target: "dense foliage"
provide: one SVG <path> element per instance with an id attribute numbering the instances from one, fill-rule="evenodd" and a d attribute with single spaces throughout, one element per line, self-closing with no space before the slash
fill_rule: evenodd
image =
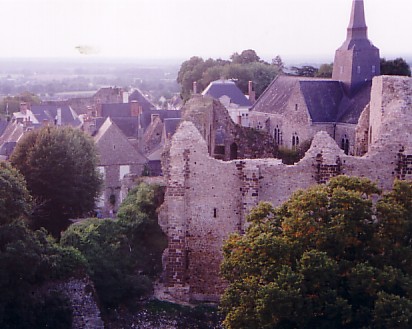
<path id="1" fill-rule="evenodd" d="M 59 328 L 71 328 L 71 308 L 64 296 L 56 295 L 51 292 L 47 294 L 36 293 L 41 284 L 55 280 L 70 277 L 83 267 L 84 261 L 79 252 L 71 248 L 61 247 L 48 237 L 45 231 L 39 231 L 33 232 L 20 223 L 17 222 L 0 226 L 0 291 L 0 327 L 5 329 L 36 328 L 46 328 L 45 324 L 60 323 Z"/>
<path id="2" fill-rule="evenodd" d="M 193 82 L 197 82 L 198 93 L 202 91 L 208 86 L 210 82 L 221 79 L 233 79 L 236 83 L 243 93 L 247 94 L 248 90 L 248 82 L 253 81 L 256 97 L 259 97 L 270 83 L 281 71 L 283 65 L 279 55 L 272 65 L 262 60 L 255 52 L 255 50 L 245 50 L 240 54 L 236 53 L 231 56 L 231 61 L 223 60 L 219 59 L 215 60 L 210 58 L 204 61 L 201 57 L 193 57 L 182 63 L 181 67 L 178 73 L 177 81 L 181 86 L 181 96 L 185 101 L 189 98 L 193 90 Z"/>
<path id="3" fill-rule="evenodd" d="M 27 133 L 17 145 L 9 160 L 24 176 L 27 182 L 27 186 L 36 203 L 31 218 L 35 228 L 44 227 L 56 237 L 68 224 L 68 219 L 80 217 L 93 210 L 96 198 L 98 194 L 101 182 L 99 175 L 96 170 L 97 158 L 93 141 L 78 129 L 67 127 L 46 127 Z"/>
<path id="4" fill-rule="evenodd" d="M 23 176 L 19 172 L 6 162 L 0 162 L 0 225 L 8 223 L 17 218 L 26 217 L 30 214 L 31 208 L 31 197 L 27 189 L 26 183 Z"/>
<path id="5" fill-rule="evenodd" d="M 387 60 L 383 57 L 381 60 L 381 74 L 384 75 L 390 75 L 407 76 L 411 77 L 411 69 L 407 62 L 402 58 L 397 58 L 393 60 Z"/>
<path id="6" fill-rule="evenodd" d="M 249 217 L 251 224 L 245 236 L 232 235 L 224 247 L 224 260 L 221 273 L 230 284 L 222 298 L 221 306 L 226 316 L 224 323 L 227 328 L 410 328 L 412 323 L 412 182 L 396 181 L 392 191 L 384 194 L 374 206 L 371 196 L 380 192 L 373 183 L 365 179 L 351 178 L 341 176 L 331 180 L 327 185 L 320 185 L 296 193 L 280 207 L 274 209 L 269 203 L 262 203 L 252 211 Z"/>
<path id="7" fill-rule="evenodd" d="M 126 303 L 130 300 L 143 297 L 152 292 L 152 280 L 157 277 L 161 270 L 161 256 L 166 244 L 166 239 L 157 222 L 156 210 L 162 199 L 161 187 L 142 184 L 135 189 L 131 191 L 119 210 L 119 219 L 115 220 L 109 219 L 89 219 L 72 226 L 62 234 L 61 242 L 62 246 L 72 246 L 79 250 L 87 261 L 89 275 L 93 281 L 98 295 L 103 306 L 107 308 Z"/>

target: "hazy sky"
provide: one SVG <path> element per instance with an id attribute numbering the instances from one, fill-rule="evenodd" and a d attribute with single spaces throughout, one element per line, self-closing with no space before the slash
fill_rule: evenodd
<path id="1" fill-rule="evenodd" d="M 352 0 L 141 0 L 0 0 L 0 57 L 80 57 L 84 56 L 146 58 L 174 58 L 185 59 L 193 55 L 227 59 L 233 52 L 251 48 L 267 60 L 278 54 L 284 58 L 333 59 L 334 51 L 345 40 Z M 380 48 L 382 57 L 412 56 L 412 0 L 365 0 L 366 19 L 370 38 L 376 46 Z M 76 46 L 86 46 L 83 50 L 99 54 L 81 55 Z"/>

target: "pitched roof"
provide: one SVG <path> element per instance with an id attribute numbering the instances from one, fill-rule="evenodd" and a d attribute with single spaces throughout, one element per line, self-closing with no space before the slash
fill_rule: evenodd
<path id="1" fill-rule="evenodd" d="M 141 164 L 147 162 L 147 159 L 131 144 L 127 138 L 117 126 L 110 118 L 107 118 L 94 137 L 94 140 L 98 150 L 100 160 L 99 161 L 99 165 L 116 165 Z"/>
<path id="2" fill-rule="evenodd" d="M 137 101 L 144 111 L 153 110 L 157 108 L 148 100 L 146 98 L 140 91 L 136 89 L 133 93 L 129 95 L 129 102 L 136 101 Z"/>
<path id="3" fill-rule="evenodd" d="M 130 117 L 131 115 L 131 107 L 130 103 L 112 103 L 110 104 L 102 104 L 101 113 L 102 117 L 106 117 L 104 118 L 110 117 L 114 118 L 115 117 Z"/>
<path id="4" fill-rule="evenodd" d="M 286 108 L 293 91 L 296 87 L 296 86 L 300 78 L 288 76 L 280 75 L 271 82 L 271 83 L 261 95 L 252 107 L 252 111 L 271 113 L 275 112 L 278 113 L 283 113 Z"/>
<path id="5" fill-rule="evenodd" d="M 210 83 L 208 87 L 202 92 L 202 95 L 206 95 L 218 100 L 222 97 L 226 96 L 230 99 L 230 103 L 232 103 L 244 107 L 249 107 L 252 105 L 249 100 L 236 85 L 233 81 L 229 80 L 218 80 Z"/>
<path id="6" fill-rule="evenodd" d="M 0 155 L 6 157 L 4 158 L 8 158 L 10 156 L 14 149 L 17 143 L 18 142 L 4 142 L 0 147 Z"/>
<path id="7" fill-rule="evenodd" d="M 286 110 L 290 100 L 294 93 L 298 92 L 302 95 L 308 110 L 312 122 L 316 123 L 326 122 L 333 123 L 338 122 L 356 124 L 362 111 L 369 102 L 370 98 L 371 83 L 365 83 L 361 89 L 350 98 L 345 94 L 341 82 L 335 80 L 284 76 L 278 76 L 269 86 L 253 106 L 251 111 L 282 114 Z"/>
<path id="8" fill-rule="evenodd" d="M 73 109 L 69 106 L 65 105 L 66 106 L 52 105 L 32 105 L 31 110 L 34 116 L 35 116 L 39 123 L 41 123 L 46 120 L 53 123 L 58 119 L 58 113 L 61 113 L 61 125 L 80 126 L 81 122 L 78 116 Z"/>
<path id="9" fill-rule="evenodd" d="M 180 118 L 168 118 L 164 119 L 165 130 L 166 136 L 172 136 L 175 132 L 181 120 Z"/>
<path id="10" fill-rule="evenodd" d="M 166 119 L 172 118 L 176 118 L 180 119 L 181 117 L 181 110 L 152 110 L 148 111 L 143 111 L 143 112 L 141 116 L 141 125 L 144 130 L 146 130 L 151 123 L 152 119 L 152 115 L 157 115 L 163 121 Z"/>
<path id="11" fill-rule="evenodd" d="M 299 82 L 300 88 L 310 115 L 312 122 L 336 122 L 339 110 L 339 106 L 344 95 L 340 82 L 329 80 L 300 80 Z"/>

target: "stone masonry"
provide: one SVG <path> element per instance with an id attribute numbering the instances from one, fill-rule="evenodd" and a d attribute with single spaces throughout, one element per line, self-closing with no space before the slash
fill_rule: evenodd
<path id="1" fill-rule="evenodd" d="M 198 301 L 208 301 L 217 302 L 226 284 L 219 278 L 219 269 L 222 258 L 222 246 L 226 238 L 233 232 L 243 233 L 246 227 L 245 218 L 251 208 L 261 201 L 268 201 L 277 206 L 288 199 L 297 189 L 304 189 L 316 184 L 324 183 L 334 176 L 343 174 L 351 176 L 367 177 L 386 190 L 391 188 L 395 179 L 412 179 L 412 79 L 397 77 L 375 77 L 373 82 L 370 106 L 365 107 L 363 126 L 360 130 L 369 137 L 362 140 L 363 145 L 368 151 L 363 157 L 347 156 L 326 131 L 320 131 L 315 136 L 310 149 L 299 163 L 289 166 L 282 164 L 280 160 L 269 158 L 224 161 L 212 158 L 209 154 L 208 143 L 199 130 L 199 122 L 183 121 L 172 139 L 168 158 L 166 162 L 166 175 L 167 189 L 161 217 L 161 226 L 168 236 L 169 244 L 164 256 L 164 280 L 161 293 L 169 299 L 185 302 Z"/>

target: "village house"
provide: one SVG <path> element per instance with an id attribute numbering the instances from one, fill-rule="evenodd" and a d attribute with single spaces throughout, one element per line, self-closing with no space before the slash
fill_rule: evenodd
<path id="1" fill-rule="evenodd" d="M 201 94 L 204 96 L 209 96 L 215 99 L 220 101 L 222 105 L 226 108 L 232 120 L 236 123 L 242 126 L 249 127 L 249 109 L 252 105 L 254 100 L 254 93 L 252 89 L 252 81 L 249 81 L 249 98 L 245 96 L 242 92 L 236 85 L 234 81 L 228 80 L 218 80 L 210 83 Z"/>
<path id="2" fill-rule="evenodd" d="M 104 180 L 104 185 L 97 206 L 101 216 L 106 217 L 113 217 L 117 211 L 119 206 L 126 196 L 121 191 L 121 182 L 125 176 L 131 174 L 140 176 L 141 175 L 148 160 L 132 145 L 128 139 L 109 116 L 93 137 L 95 142 L 99 158 L 98 169 Z"/>

